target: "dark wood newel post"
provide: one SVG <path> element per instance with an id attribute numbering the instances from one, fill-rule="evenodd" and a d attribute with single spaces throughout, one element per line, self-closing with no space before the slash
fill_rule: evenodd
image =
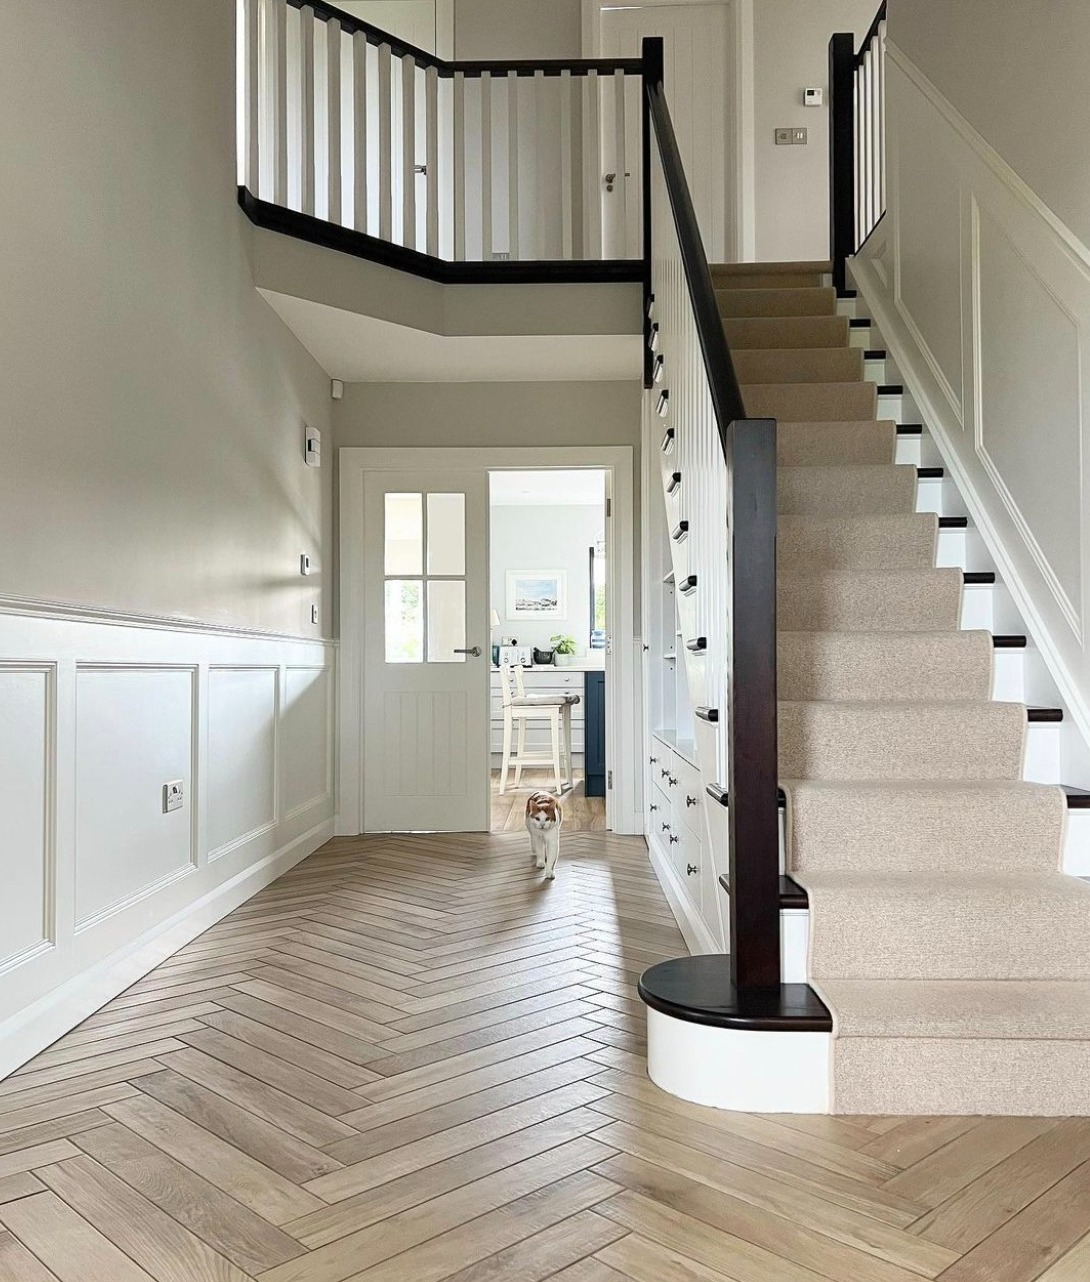
<path id="1" fill-rule="evenodd" d="M 643 369 L 645 389 L 653 385 L 653 354 L 650 347 L 651 260 L 652 244 L 651 167 L 652 146 L 649 90 L 662 84 L 664 73 L 664 42 L 662 37 L 645 37 L 642 42 L 641 147 L 644 280 L 643 300 L 644 360 Z"/>
<path id="2" fill-rule="evenodd" d="M 853 33 L 834 33 L 829 44 L 829 117 L 830 173 L 830 256 L 832 263 L 833 283 L 839 295 L 846 288 L 846 261 L 855 251 L 855 204 L 854 181 L 855 129 L 854 80 L 855 58 Z"/>
<path id="3" fill-rule="evenodd" d="M 730 949 L 731 980 L 740 999 L 755 991 L 777 988 L 781 982 L 776 641 L 776 420 L 736 420 L 729 426 L 724 443 L 728 479 L 730 603 L 730 656 L 727 718 L 729 822 Z"/>

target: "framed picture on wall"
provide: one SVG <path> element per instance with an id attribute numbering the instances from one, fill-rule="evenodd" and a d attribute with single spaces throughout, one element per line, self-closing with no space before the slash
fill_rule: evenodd
<path id="1" fill-rule="evenodd" d="M 537 619 L 552 619 L 559 620 L 567 618 L 566 572 L 557 570 L 527 571 L 506 570 L 506 616 L 509 621 Z"/>

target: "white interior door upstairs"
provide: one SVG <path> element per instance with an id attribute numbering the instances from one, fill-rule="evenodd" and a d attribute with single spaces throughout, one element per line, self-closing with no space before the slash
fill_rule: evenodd
<path id="1" fill-rule="evenodd" d="M 364 484 L 364 706 L 363 815 L 365 831 L 486 831 L 489 824 L 488 785 L 488 685 L 490 660 L 487 604 L 487 484 L 485 472 L 443 473 L 367 472 Z"/>
<path id="2" fill-rule="evenodd" d="M 646 3 L 600 9 L 600 37 L 602 57 L 640 57 L 643 37 L 661 37 L 664 42 L 664 83 L 669 107 L 707 254 L 711 261 L 727 261 L 733 258 L 733 167 L 731 157 L 734 128 L 732 99 L 727 90 L 727 70 L 732 58 L 732 6 L 724 3 Z M 625 128 L 630 135 L 623 150 L 630 157 L 639 157 L 639 112 L 627 111 Z M 611 118 L 608 108 L 603 113 L 603 158 L 611 158 L 613 145 L 608 135 Z M 616 213 L 610 213 L 610 193 L 603 196 L 605 226 L 615 223 Z M 629 200 L 640 189 L 629 180 Z M 614 192 L 623 191 L 618 177 Z"/>

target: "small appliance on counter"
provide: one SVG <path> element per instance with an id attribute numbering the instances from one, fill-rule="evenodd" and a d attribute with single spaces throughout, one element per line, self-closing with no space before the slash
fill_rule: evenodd
<path id="1" fill-rule="evenodd" d="M 524 646 L 516 644 L 493 646 L 493 660 L 496 666 L 516 666 L 529 667 L 532 663 L 533 647 L 528 645 Z"/>

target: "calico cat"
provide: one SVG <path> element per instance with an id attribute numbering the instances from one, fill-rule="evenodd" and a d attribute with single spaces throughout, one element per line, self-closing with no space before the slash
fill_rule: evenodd
<path id="1" fill-rule="evenodd" d="M 536 791 L 527 799 L 525 825 L 530 835 L 531 855 L 536 868 L 545 870 L 545 880 L 555 880 L 555 869 L 559 854 L 560 832 L 563 819 L 563 811 L 560 801 L 548 792 Z"/>

